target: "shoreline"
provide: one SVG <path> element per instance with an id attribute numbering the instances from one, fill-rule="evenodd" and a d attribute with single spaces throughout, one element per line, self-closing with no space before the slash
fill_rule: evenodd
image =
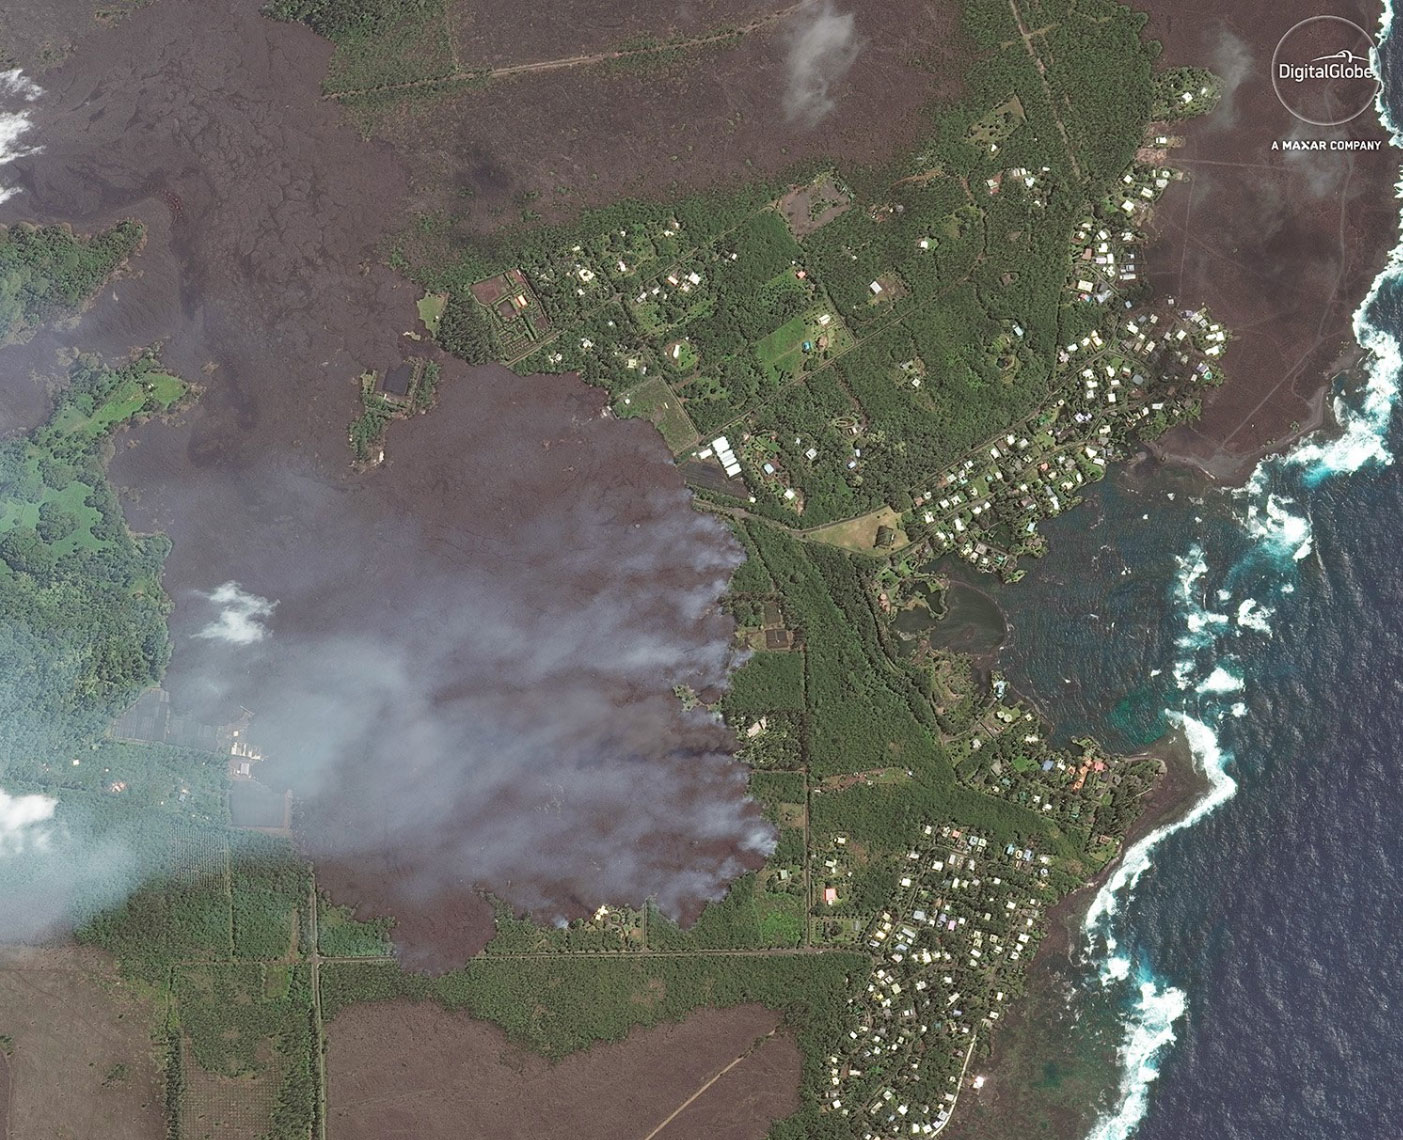
<path id="1" fill-rule="evenodd" d="M 1231 453 L 1222 445 L 1209 457 L 1194 454 L 1190 449 L 1165 444 L 1163 440 L 1150 441 L 1144 445 L 1147 454 L 1165 466 L 1175 466 L 1199 472 L 1216 487 L 1239 487 L 1244 485 L 1262 460 L 1272 455 L 1284 453 L 1306 438 L 1316 434 L 1342 430 L 1333 410 L 1332 393 L 1340 382 L 1350 391 L 1368 382 L 1371 353 L 1351 336 L 1326 370 L 1315 393 L 1309 398 L 1307 416 L 1284 435 L 1267 440 L 1251 451 L 1239 454 Z"/>
<path id="2" fill-rule="evenodd" d="M 1227 13 L 1208 0 L 1149 0 L 1147 32 L 1162 43 L 1162 66 L 1197 66 L 1240 44 L 1242 66 L 1222 69 L 1226 86 L 1220 108 L 1184 128 L 1168 161 L 1188 176 L 1170 187 L 1156 212 L 1156 231 L 1146 257 L 1146 278 L 1154 292 L 1206 307 L 1232 335 L 1221 360 L 1226 384 L 1205 396 L 1198 420 L 1168 431 L 1151 449 L 1162 460 L 1200 470 L 1217 484 L 1241 485 L 1262 457 L 1289 449 L 1301 437 L 1332 425 L 1330 390 L 1339 372 L 1357 373 L 1364 357 L 1354 334 L 1355 312 L 1386 265 L 1400 228 L 1397 204 L 1398 150 L 1389 144 L 1391 127 L 1373 112 L 1333 126 L 1304 124 L 1281 105 L 1263 66 L 1276 36 L 1319 10 L 1298 0 L 1272 5 L 1260 0 Z M 1310 156 L 1280 147 L 1280 141 L 1300 135 L 1328 142 L 1369 142 L 1378 145 L 1342 157 Z M 1381 0 L 1345 0 L 1335 14 L 1380 34 Z"/>
<path id="3" fill-rule="evenodd" d="M 1211 787 L 1181 728 L 1175 728 L 1132 757 L 1158 759 L 1162 766 L 1160 777 L 1142 801 L 1142 809 L 1126 835 L 1120 853 L 1081 886 L 1066 895 L 1046 912 L 1047 931 L 1029 968 L 1027 991 L 1018 998 L 1015 1015 L 995 1029 L 975 1066 L 985 1078 L 979 1089 L 965 1084 L 958 1093 L 963 1111 L 952 1117 L 948 1135 L 954 1140 L 1023 1140 L 1035 1126 L 1032 1116 L 1042 1116 L 1042 1135 L 1071 1140 L 1084 1136 L 1102 1107 L 1101 1097 L 1113 1094 L 1119 1077 L 1119 1011 L 1115 1003 L 1094 1010 L 1074 998 L 1091 965 L 1081 957 L 1082 923 L 1092 901 L 1131 847 L 1147 834 L 1184 816 Z"/>
<path id="4" fill-rule="evenodd" d="M 1183 730 L 1176 727 L 1143 750 L 1126 758 L 1133 760 L 1152 758 L 1160 761 L 1161 773 L 1143 799 L 1141 811 L 1123 838 L 1120 851 L 1093 876 L 1061 899 L 1047 911 L 1048 931 L 1030 969 L 1035 971 L 1045 964 L 1044 957 L 1056 954 L 1074 963 L 1082 923 L 1090 903 L 1133 846 L 1151 832 L 1175 822 L 1190 812 L 1212 786 L 1205 773 L 1196 761 Z"/>

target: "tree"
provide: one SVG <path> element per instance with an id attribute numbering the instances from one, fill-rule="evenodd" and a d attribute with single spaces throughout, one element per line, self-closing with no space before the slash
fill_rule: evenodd
<path id="1" fill-rule="evenodd" d="M 437 340 L 444 349 L 470 364 L 485 364 L 498 359 L 498 349 L 495 334 L 490 320 L 483 313 L 470 293 L 456 290 L 450 295 L 441 318 Z"/>
<path id="2" fill-rule="evenodd" d="M 38 537 L 48 544 L 57 543 L 70 535 L 77 529 L 78 519 L 73 513 L 62 508 L 56 501 L 46 501 L 40 505 L 36 530 Z"/>

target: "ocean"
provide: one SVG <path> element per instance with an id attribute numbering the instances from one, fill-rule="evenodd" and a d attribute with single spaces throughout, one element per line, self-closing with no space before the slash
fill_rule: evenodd
<path id="1" fill-rule="evenodd" d="M 1022 584 L 998 595 L 1013 630 L 1004 663 L 1014 683 L 1036 699 L 1065 736 L 1088 731 L 1118 749 L 1140 748 L 1171 728 L 1185 735 L 1209 788 L 1186 816 L 1137 842 L 1089 906 L 1080 936 L 1088 973 L 1077 1002 L 1117 1002 L 1121 1019 L 1120 1071 L 1086 1140 L 1370 1138 L 1403 1136 L 1403 1043 L 1390 1002 L 1403 986 L 1403 678 L 1403 465 L 1403 437 L 1394 416 L 1403 366 L 1403 264 L 1398 250 L 1356 315 L 1356 336 L 1373 354 L 1366 382 L 1337 383 L 1334 405 L 1338 426 L 1262 462 L 1242 489 L 1212 489 L 1190 472 L 1143 468 L 1115 473 L 1073 517 L 1047 528 L 1053 552 Z M 1379 110 L 1391 130 L 1403 121 L 1403 44 L 1394 43 L 1390 10 L 1380 36 L 1386 88 Z"/>

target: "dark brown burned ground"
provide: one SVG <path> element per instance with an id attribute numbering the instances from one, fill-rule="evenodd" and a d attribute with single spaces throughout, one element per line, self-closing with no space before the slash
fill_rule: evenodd
<path id="1" fill-rule="evenodd" d="M 158 1140 L 166 1135 L 160 1078 L 151 1055 L 152 1010 L 140 1002 L 119 979 L 110 962 L 94 952 L 57 947 L 35 948 L 0 947 L 0 1032 L 12 1039 L 12 1055 L 0 1059 L 0 1137 L 17 1140 L 57 1137 L 100 1137 L 112 1140 Z"/>
<path id="2" fill-rule="evenodd" d="M 1170 158 L 1192 178 L 1170 188 L 1156 210 L 1158 237 L 1147 262 L 1152 286 L 1189 304 L 1205 303 L 1235 336 L 1224 359 L 1229 383 L 1208 397 L 1201 422 L 1166 435 L 1160 447 L 1168 457 L 1195 463 L 1219 479 L 1239 477 L 1263 450 L 1321 422 L 1324 390 L 1353 347 L 1351 319 L 1395 241 L 1396 207 L 1391 191 L 1398 163 L 1388 147 L 1370 154 L 1272 152 L 1273 139 L 1386 138 L 1370 110 L 1343 128 L 1314 128 L 1292 117 L 1276 98 L 1269 75 L 1272 55 L 1280 36 L 1299 21 L 1327 10 L 1372 30 L 1378 23 L 1377 0 L 1345 0 L 1322 9 L 1310 0 L 1256 0 L 1227 7 L 1212 0 L 1150 0 L 1150 33 L 1164 41 L 1164 64 L 1207 66 L 1228 82 L 1221 106 L 1206 118 L 1171 128 L 1187 140 Z"/>
<path id="3" fill-rule="evenodd" d="M 342 1012 L 328 1026 L 327 1080 L 331 1107 L 327 1131 L 332 1140 L 364 1140 L 411 1136 L 435 1140 L 469 1136 L 571 1140 L 760 1140 L 772 1121 L 796 1110 L 800 1057 L 791 1038 L 774 1032 L 779 1015 L 758 1006 L 701 1011 L 681 1023 L 635 1032 L 622 1042 L 594 1047 L 554 1065 L 510 1045 L 499 1030 L 429 1004 L 360 1005 Z M 742 1060 L 709 1086 L 737 1057 Z"/>
<path id="4" fill-rule="evenodd" d="M 151 227 L 147 250 L 70 334 L 40 337 L 0 358 L 7 371 L 52 373 L 55 354 L 71 345 L 118 354 L 162 339 L 166 362 L 205 390 L 181 426 L 153 424 L 120 441 L 112 469 L 136 526 L 165 530 L 176 544 L 166 570 L 176 651 L 168 681 L 179 704 L 205 718 L 247 705 L 272 768 L 302 793 L 299 832 L 344 900 L 400 917 L 399 937 L 412 964 L 444 967 L 477 949 L 486 931 L 478 883 L 547 917 L 579 914 L 606 898 L 659 901 L 685 915 L 759 857 L 770 833 L 748 802 L 729 736 L 701 714 L 682 715 L 671 686 L 714 687 L 724 678 L 731 627 L 715 605 L 738 551 L 723 529 L 695 512 L 661 441 L 647 426 L 602 420 L 603 397 L 570 379 L 528 380 L 444 361 L 443 400 L 431 415 L 391 429 L 387 466 L 363 477 L 351 474 L 345 428 L 357 410 L 356 374 L 397 362 L 415 325 L 414 290 L 374 264 L 376 244 L 396 222 L 406 180 L 389 148 L 364 144 L 317 91 L 331 49 L 307 30 L 260 19 L 255 0 L 210 7 L 159 1 L 112 29 L 79 41 L 65 64 L 41 75 L 48 96 L 35 107 L 42 153 L 6 168 L 23 194 L 4 204 L 0 219 L 68 220 L 86 228 L 134 215 Z M 265 641 L 243 645 L 192 636 L 220 616 L 207 595 L 228 580 L 277 603 Z M 43 406 L 31 398 L 6 425 L 24 427 Z"/>
<path id="5" fill-rule="evenodd" d="M 680 3 L 619 4 L 616 0 L 544 0 L 513 10 L 505 10 L 493 0 L 455 0 L 450 9 L 460 60 L 466 66 L 501 67 L 600 52 L 634 43 L 700 37 L 719 29 L 737 27 L 787 6 L 784 0 L 686 0 Z"/>
<path id="6" fill-rule="evenodd" d="M 635 36 L 702 36 L 780 12 L 787 14 L 732 42 L 676 53 L 660 70 L 641 70 L 647 62 L 588 64 L 498 78 L 480 90 L 416 97 L 368 121 L 406 157 L 420 205 L 445 204 L 467 211 L 472 226 L 484 228 L 518 220 L 522 204 L 549 219 L 629 194 L 652 195 L 777 173 L 804 158 L 836 157 L 872 163 L 915 141 L 928 122 L 920 110 L 931 102 L 956 99 L 968 47 L 960 31 L 957 7 L 918 0 L 890 0 L 879 5 L 737 0 L 630 8 L 594 0 L 550 0 L 507 16 L 487 0 L 458 3 L 458 63 L 463 68 L 539 63 L 623 47 Z M 817 43 L 839 44 L 804 66 L 809 88 L 790 70 L 797 44 L 825 18 Z M 851 38 L 840 36 L 844 15 L 851 16 Z"/>

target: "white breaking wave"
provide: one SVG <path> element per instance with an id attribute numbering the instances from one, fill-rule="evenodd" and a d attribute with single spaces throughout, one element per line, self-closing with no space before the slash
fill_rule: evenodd
<path id="1" fill-rule="evenodd" d="M 1205 552 L 1196 546 L 1180 563 L 1177 595 L 1184 623 L 1173 673 L 1180 691 L 1192 691 L 1195 714 L 1170 710 L 1169 719 L 1181 728 L 1210 788 L 1183 818 L 1155 830 L 1129 848 L 1088 909 L 1083 929 L 1103 987 L 1123 985 L 1135 974 L 1139 992 L 1127 1015 L 1120 1055 L 1121 1071 L 1116 1102 L 1096 1120 L 1086 1140 L 1129 1140 L 1148 1113 L 1150 1091 L 1166 1051 L 1176 1040 L 1175 1026 L 1188 1010 L 1187 994 L 1155 974 L 1149 963 L 1122 948 L 1122 915 L 1159 846 L 1169 835 L 1195 825 L 1235 795 L 1237 784 L 1227 770 L 1232 756 L 1221 747 L 1217 731 L 1227 718 L 1246 717 L 1249 707 L 1240 697 L 1249 680 L 1226 669 L 1226 642 L 1246 631 L 1269 634 L 1272 610 L 1251 597 L 1238 602 L 1235 622 L 1206 609 L 1201 595 L 1208 568 Z M 1353 317 L 1356 340 L 1368 353 L 1368 377 L 1362 391 L 1334 401 L 1334 414 L 1340 429 L 1332 438 L 1303 440 L 1289 454 L 1265 458 L 1239 493 L 1242 530 L 1252 541 L 1251 555 L 1275 564 L 1283 578 L 1276 587 L 1282 596 L 1295 593 L 1288 574 L 1314 550 L 1311 523 L 1296 501 L 1269 489 L 1292 475 L 1305 490 L 1328 478 L 1394 461 L 1387 443 L 1403 379 L 1403 347 L 1389 330 L 1370 324 L 1369 315 L 1385 286 L 1403 284 L 1403 244 L 1401 240 Z M 1375 107 L 1395 146 L 1403 149 L 1403 138 L 1380 92 Z M 1389 42 L 1394 26 L 1393 0 L 1385 0 L 1378 42 Z M 1226 606 L 1232 599 L 1231 590 L 1219 590 L 1215 601 Z M 1402 180 L 1394 193 L 1403 202 Z"/>
<path id="2" fill-rule="evenodd" d="M 237 582 L 230 581 L 225 583 L 209 594 L 202 596 L 220 608 L 219 616 L 192 636 L 206 639 L 219 640 L 238 645 L 245 645 L 263 640 L 270 633 L 263 621 L 272 615 L 277 603 L 244 591 Z"/>
<path id="3" fill-rule="evenodd" d="M 1088 1136 L 1088 1140 L 1120 1140 L 1133 1132 L 1147 1111 L 1149 1090 L 1158 1073 L 1158 1056 L 1176 1039 L 1174 1025 L 1187 1010 L 1187 1000 L 1183 991 L 1171 986 L 1161 989 L 1152 979 L 1140 983 L 1140 997 L 1135 1007 L 1131 1030 L 1121 1052 L 1122 1067 L 1134 1077 L 1113 1111 L 1099 1119 Z"/>
<path id="4" fill-rule="evenodd" d="M 48 846 L 50 834 L 49 824 L 53 820 L 57 801 L 51 797 L 35 794 L 13 796 L 0 788 L 0 856 L 32 850 L 42 850 Z"/>
<path id="5" fill-rule="evenodd" d="M 1249 598 L 1240 603 L 1237 613 L 1237 623 L 1240 627 L 1266 634 L 1271 632 L 1269 621 L 1274 612 L 1272 608 L 1263 605 L 1255 599 Z"/>
<path id="6" fill-rule="evenodd" d="M 1286 555 L 1297 561 L 1306 558 L 1313 548 L 1313 534 L 1309 518 L 1293 511 L 1294 500 L 1265 491 L 1275 466 L 1268 460 L 1258 466 L 1250 480 L 1237 494 L 1246 502 L 1241 525 L 1257 541 L 1266 553 Z M 1287 459 L 1294 459 L 1295 451 Z"/>
<path id="7" fill-rule="evenodd" d="M 1235 794 L 1237 785 L 1227 771 L 1230 755 L 1222 752 L 1214 728 L 1182 712 L 1170 712 L 1169 717 L 1183 732 L 1196 762 L 1209 781 L 1209 790 L 1186 815 L 1175 821 L 1155 829 L 1129 848 L 1112 874 L 1094 898 L 1082 924 L 1094 951 L 1097 942 L 1104 947 L 1101 975 L 1103 982 L 1127 978 L 1132 962 L 1118 950 L 1118 943 L 1112 928 L 1113 922 L 1143 875 L 1152 865 L 1152 853 L 1169 835 L 1192 826 Z"/>
<path id="8" fill-rule="evenodd" d="M 18 68 L 0 73 L 0 167 L 16 158 L 37 152 L 38 147 L 25 145 L 22 140 L 33 126 L 24 105 L 34 102 L 43 92 L 40 88 L 25 77 Z M 0 181 L 0 203 L 18 192 Z"/>
<path id="9" fill-rule="evenodd" d="M 1242 678 L 1234 675 L 1222 666 L 1218 666 L 1194 688 L 1196 693 L 1203 694 L 1223 694 L 1241 691 L 1245 685 Z"/>

